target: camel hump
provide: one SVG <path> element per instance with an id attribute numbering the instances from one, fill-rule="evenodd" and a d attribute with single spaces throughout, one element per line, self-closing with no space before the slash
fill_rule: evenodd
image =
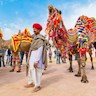
<path id="1" fill-rule="evenodd" d="M 13 35 L 12 38 L 12 45 L 15 53 L 17 51 L 19 47 L 21 42 L 24 42 L 22 43 L 26 42 L 31 43 L 32 41 L 32 35 L 31 35 L 29 30 L 28 29 L 27 27 L 23 32 L 19 31 L 18 34 Z"/>
<path id="2" fill-rule="evenodd" d="M 32 36 L 28 28 L 25 28 L 25 29 L 22 33 L 20 29 L 18 33 L 19 34 L 15 34 L 11 37 L 21 38 L 19 37 L 32 37 Z"/>

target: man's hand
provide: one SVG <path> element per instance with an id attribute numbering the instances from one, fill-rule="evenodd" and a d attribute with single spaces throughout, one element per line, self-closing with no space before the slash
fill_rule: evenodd
<path id="1" fill-rule="evenodd" d="M 38 63 L 36 61 L 34 64 L 34 68 L 37 68 Z"/>

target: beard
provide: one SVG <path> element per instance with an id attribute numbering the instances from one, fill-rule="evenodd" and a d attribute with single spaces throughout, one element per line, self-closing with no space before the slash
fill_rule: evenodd
<path id="1" fill-rule="evenodd" d="M 36 31 L 34 31 L 35 36 L 36 35 Z"/>

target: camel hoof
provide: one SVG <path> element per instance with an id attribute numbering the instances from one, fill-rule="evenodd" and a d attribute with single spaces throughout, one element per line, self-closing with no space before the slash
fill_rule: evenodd
<path id="1" fill-rule="evenodd" d="M 84 83 L 88 83 L 87 76 L 82 76 L 81 82 Z"/>
<path id="2" fill-rule="evenodd" d="M 94 70 L 94 67 L 92 66 L 91 70 Z"/>
<path id="3" fill-rule="evenodd" d="M 69 72 L 73 72 L 73 69 L 70 69 Z"/>
<path id="4" fill-rule="evenodd" d="M 86 80 L 86 81 L 81 80 L 82 83 L 88 83 L 90 81 Z"/>
<path id="5" fill-rule="evenodd" d="M 14 69 L 12 69 L 8 72 L 14 72 Z"/>
<path id="6" fill-rule="evenodd" d="M 77 73 L 79 74 L 75 74 L 76 77 L 81 77 L 81 74 Z"/>
<path id="7" fill-rule="evenodd" d="M 73 72 L 73 68 L 69 67 L 71 68 L 66 69 L 70 71 L 68 72 Z"/>
<path id="8" fill-rule="evenodd" d="M 19 70 L 15 72 L 19 73 L 22 71 Z"/>

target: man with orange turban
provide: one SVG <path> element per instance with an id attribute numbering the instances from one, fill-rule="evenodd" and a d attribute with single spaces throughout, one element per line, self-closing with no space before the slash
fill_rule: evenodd
<path id="1" fill-rule="evenodd" d="M 42 26 L 40 24 L 36 23 L 33 25 L 34 37 L 29 51 L 28 60 L 28 64 L 30 65 L 29 72 L 29 76 L 28 85 L 24 86 L 27 88 L 32 87 L 34 87 L 33 92 L 36 92 L 40 90 L 41 88 L 40 83 L 41 85 L 41 80 L 42 74 L 45 64 L 47 64 L 46 59 L 47 61 L 47 53 L 46 48 L 47 50 L 47 45 L 49 44 L 43 35 L 40 34 L 41 30 L 42 30 Z"/>

